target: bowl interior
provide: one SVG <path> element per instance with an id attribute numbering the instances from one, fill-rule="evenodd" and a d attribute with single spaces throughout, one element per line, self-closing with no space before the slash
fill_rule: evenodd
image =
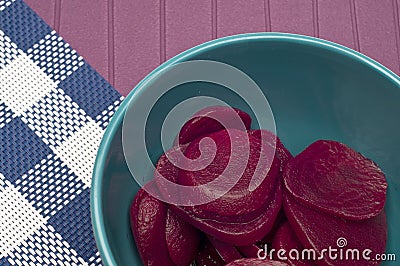
<path id="1" fill-rule="evenodd" d="M 393 253 L 400 254 L 400 231 L 396 227 L 400 218 L 400 209 L 395 207 L 400 198 L 400 125 L 397 121 L 400 114 L 400 98 L 399 81 L 391 74 L 365 57 L 337 45 L 301 36 L 264 34 L 253 38 L 237 37 L 209 45 L 204 45 L 196 50 L 177 57 L 175 61 L 200 59 L 215 60 L 229 64 L 248 74 L 261 88 L 269 101 L 275 117 L 278 136 L 292 153 L 296 154 L 317 139 L 331 139 L 343 142 L 372 159 L 380 166 L 387 176 L 389 186 L 386 210 L 388 219 L 389 235 L 387 251 Z M 142 92 L 133 91 L 114 118 L 108 129 L 97 160 L 92 191 L 92 207 L 96 239 L 106 265 L 141 265 L 130 230 L 128 212 L 130 204 L 138 188 L 126 165 L 121 144 L 121 126 L 124 110 L 128 105 L 140 101 Z M 246 111 L 252 110 L 236 95 L 223 87 L 207 83 L 188 83 L 177 87 L 158 101 L 147 123 L 147 148 L 155 161 L 161 154 L 160 138 L 158 133 L 165 115 L 177 104 L 188 97 L 202 95 L 216 97 Z M 137 167 L 144 167 L 138 160 Z"/>

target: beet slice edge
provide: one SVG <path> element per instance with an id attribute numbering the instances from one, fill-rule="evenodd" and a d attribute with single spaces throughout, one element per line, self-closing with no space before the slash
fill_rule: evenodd
<path id="1" fill-rule="evenodd" d="M 256 258 L 244 258 L 232 262 L 226 265 L 227 266 L 285 266 L 289 264 L 287 264 L 282 262 L 270 260 L 263 260 Z"/>
<path id="2" fill-rule="evenodd" d="M 199 232 L 189 224 L 184 221 L 173 212 L 171 210 L 167 210 L 166 225 L 166 231 L 165 229 L 167 247 L 171 260 L 177 265 L 181 266 L 188 265 L 194 260 L 200 241 L 200 232 Z"/>
<path id="3" fill-rule="evenodd" d="M 214 117 L 222 121 L 227 124 L 227 128 L 235 128 L 240 129 L 244 126 L 245 129 L 249 129 L 252 121 L 250 116 L 245 112 L 239 109 L 226 106 L 212 106 L 203 109 L 194 114 L 192 118 L 187 122 L 183 125 L 178 135 L 179 137 L 179 142 L 175 140 L 174 144 L 185 144 L 190 142 L 205 135 L 224 129 L 223 125 L 216 120 L 211 117 Z M 235 121 L 235 114 L 237 114 L 242 121 Z M 244 125 L 238 124 L 238 122 L 243 124 Z"/>
<path id="4" fill-rule="evenodd" d="M 217 215 L 234 216 L 253 212 L 261 207 L 265 201 L 274 185 L 275 181 L 278 177 L 280 163 L 273 149 L 269 143 L 261 143 L 260 139 L 254 137 L 243 131 L 233 129 L 229 129 L 212 133 L 206 136 L 212 139 L 217 147 L 217 152 L 215 157 L 211 164 L 202 170 L 196 171 L 179 171 L 179 175 L 178 182 L 183 185 L 192 186 L 198 186 L 209 182 L 220 176 L 226 168 L 231 155 L 230 150 L 230 146 L 243 147 L 250 144 L 249 156 L 245 170 L 242 176 L 237 176 L 239 171 L 236 171 L 236 167 L 232 167 L 230 172 L 224 174 L 224 178 L 232 178 L 236 177 L 238 181 L 231 190 L 221 197 L 211 202 L 193 207 L 197 210 L 200 216 L 202 211 L 214 213 Z M 269 172 L 263 172 L 265 175 L 260 185 L 254 191 L 249 191 L 249 184 L 255 172 L 256 167 L 260 161 L 266 168 L 268 163 L 270 163 Z M 200 155 L 199 144 L 200 140 L 196 140 L 189 144 L 185 151 L 185 155 L 191 159 L 195 159 Z M 263 144 L 264 154 L 259 153 Z M 233 139 L 234 143 L 230 143 L 231 139 Z M 266 160 L 264 162 L 258 160 Z"/>
<path id="5" fill-rule="evenodd" d="M 284 193 L 284 199 L 283 206 L 289 222 L 293 230 L 303 246 L 315 250 L 319 255 L 323 249 L 331 247 L 340 249 L 338 243 L 344 243 L 343 250 L 352 249 L 357 249 L 360 253 L 360 260 L 357 260 L 357 265 L 378 265 L 378 261 L 370 261 L 362 260 L 362 252 L 366 249 L 372 250 L 372 254 L 380 254 L 384 253 L 387 239 L 387 232 L 386 215 L 383 210 L 378 216 L 360 221 L 348 220 L 325 213 L 311 208 L 300 203 L 288 193 Z M 331 260 L 328 256 L 324 256 L 324 259 L 315 261 L 319 265 L 348 265 L 355 262 L 347 260 Z M 338 241 L 345 239 L 347 241 Z"/>
<path id="6" fill-rule="evenodd" d="M 143 263 L 146 265 L 161 265 L 171 266 L 175 265 L 170 259 L 166 243 L 165 232 L 165 226 L 167 211 L 167 206 L 162 202 L 153 197 L 142 188 L 138 191 L 130 208 L 130 216 L 132 233 L 133 233 L 137 248 Z"/>
<path id="7" fill-rule="evenodd" d="M 357 220 L 361 220 L 377 216 L 383 209 L 386 199 L 387 182 L 384 173 L 379 169 L 375 163 L 344 144 L 335 141 L 319 140 L 310 145 L 302 152 L 294 158 L 289 161 L 284 170 L 283 176 L 285 185 L 290 194 L 305 205 L 309 206 L 334 215 L 348 219 Z"/>
<path id="8" fill-rule="evenodd" d="M 291 227 L 288 221 L 284 221 L 278 229 L 275 234 L 272 243 L 272 248 L 275 249 L 275 253 L 273 255 L 274 259 L 281 260 L 277 256 L 277 251 L 281 249 L 285 250 L 285 255 L 284 255 L 287 259 L 283 260 L 290 265 L 295 266 L 309 266 L 315 264 L 310 261 L 306 261 L 301 259 L 301 254 L 304 248 L 300 241 Z M 296 258 L 292 260 L 291 256 L 299 256 Z M 291 254 L 290 255 L 291 250 L 296 250 Z M 296 255 L 296 251 L 298 252 Z"/>
<path id="9" fill-rule="evenodd" d="M 271 190 L 269 199 L 266 202 L 269 206 L 264 213 L 252 221 L 244 223 L 234 223 L 220 222 L 210 219 L 203 219 L 198 217 L 179 206 L 172 205 L 169 207 L 185 220 L 200 230 L 224 242 L 230 243 L 236 246 L 242 246 L 249 245 L 257 241 L 267 234 L 271 229 L 280 209 L 282 202 L 282 194 L 280 182 L 278 182 L 275 188 Z"/>

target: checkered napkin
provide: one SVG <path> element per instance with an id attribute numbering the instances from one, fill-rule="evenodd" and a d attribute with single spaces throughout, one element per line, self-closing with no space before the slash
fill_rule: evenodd
<path id="1" fill-rule="evenodd" d="M 21 0 L 0 0 L 0 265 L 97 265 L 101 263 L 92 232 L 89 201 L 89 194 L 93 165 L 100 140 L 109 121 L 122 99 L 121 95 L 115 90 Z"/>

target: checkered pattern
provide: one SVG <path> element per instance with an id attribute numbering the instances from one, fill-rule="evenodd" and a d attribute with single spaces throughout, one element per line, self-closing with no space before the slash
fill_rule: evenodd
<path id="1" fill-rule="evenodd" d="M 68 43 L 64 42 L 62 38 L 54 31 L 47 35 L 30 49 L 27 51 L 30 58 L 38 65 L 43 68 L 46 73 L 49 77 L 53 79 L 56 84 L 65 79 L 80 67 L 84 64 L 82 57 L 77 55 L 76 51 L 71 48 Z"/>
<path id="2" fill-rule="evenodd" d="M 59 36 L 53 31 L 21 0 L 0 0 L 0 265 L 101 265 L 101 260 L 95 244 L 91 227 L 89 196 L 93 164 L 101 138 L 108 123 L 123 98 L 95 71 Z"/>

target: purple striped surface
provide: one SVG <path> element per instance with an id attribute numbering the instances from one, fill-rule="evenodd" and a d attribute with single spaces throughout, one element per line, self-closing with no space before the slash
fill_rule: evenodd
<path id="1" fill-rule="evenodd" d="M 96 70 L 103 76 L 107 78 L 109 66 L 108 53 L 109 49 L 108 44 L 108 28 L 107 13 L 108 9 L 107 0 L 97 0 L 95 5 L 93 1 L 71 0 L 61 1 L 58 7 L 55 27 L 58 33 L 70 43 L 72 47 L 80 47 L 84 48 L 76 51 L 97 69 Z"/>
<path id="2" fill-rule="evenodd" d="M 165 60 L 195 45 L 218 37 L 247 32 L 272 31 L 290 32 L 318 37 L 336 42 L 357 50 L 377 60 L 398 74 L 400 73 L 400 34 L 400 21 L 399 14 L 400 0 L 285 0 L 206 0 L 202 1 L 190 0 L 100 0 L 95 2 L 90 0 L 51 0 L 45 1 L 25 0 L 48 24 L 59 32 L 89 63 L 125 96 L 145 75 Z"/>
<path id="3" fill-rule="evenodd" d="M 327 39 L 346 46 L 353 49 L 356 49 L 356 39 L 354 38 L 353 19 L 351 6 L 351 1 L 324 0 L 322 1 L 318 1 L 318 20 L 319 38 Z"/>
<path id="4" fill-rule="evenodd" d="M 217 9 L 216 13 L 217 17 L 216 21 L 217 37 L 221 37 L 248 32 L 260 32 L 268 30 L 268 15 L 266 12 L 266 1 L 262 0 L 249 0 L 245 1 L 241 0 L 219 0 L 216 5 Z"/>
<path id="5" fill-rule="evenodd" d="M 271 24 L 271 31 L 278 32 L 284 32 L 295 33 L 312 36 L 315 36 L 314 21 L 315 18 L 313 10 L 313 0 L 298 0 L 294 1 L 290 0 L 269 0 L 269 8 Z"/>
<path id="6" fill-rule="evenodd" d="M 189 48 L 212 39 L 212 1 L 185 0 L 186 8 L 182 9 L 182 0 L 165 0 L 164 13 L 164 18 L 162 27 L 165 31 L 165 35 L 161 35 L 165 38 L 165 50 L 166 60 L 181 52 Z"/>
<path id="7" fill-rule="evenodd" d="M 122 94 L 126 95 L 144 76 L 161 63 L 161 50 L 160 46 L 161 40 L 161 5 L 159 0 L 131 0 L 127 1 L 115 0 L 110 2 L 112 5 L 112 17 L 114 18 L 109 20 L 111 33 L 110 38 L 114 44 L 110 49 L 109 54 L 110 54 L 109 61 L 113 62 L 114 68 L 110 68 L 109 73 L 112 73 L 108 79 Z"/>

